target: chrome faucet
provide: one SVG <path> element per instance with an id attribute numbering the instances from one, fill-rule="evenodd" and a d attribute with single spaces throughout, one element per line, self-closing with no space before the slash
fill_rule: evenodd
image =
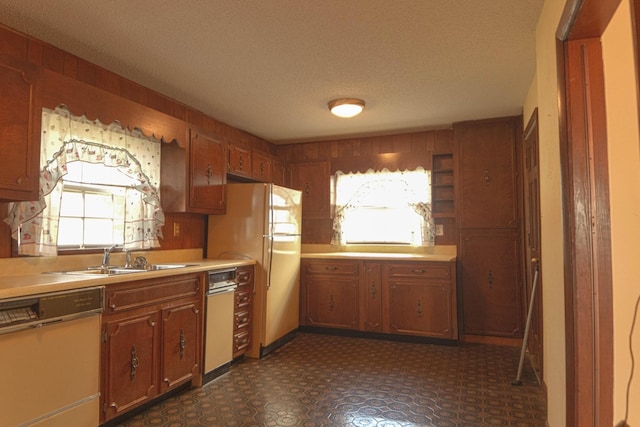
<path id="1" fill-rule="evenodd" d="M 131 252 L 129 249 L 125 249 L 125 268 L 130 268 L 131 266 Z"/>
<path id="2" fill-rule="evenodd" d="M 110 259 L 110 255 L 112 251 L 117 245 L 118 244 L 115 244 L 108 248 L 105 248 L 104 251 L 102 261 L 102 267 L 108 267 L 109 265 Z"/>

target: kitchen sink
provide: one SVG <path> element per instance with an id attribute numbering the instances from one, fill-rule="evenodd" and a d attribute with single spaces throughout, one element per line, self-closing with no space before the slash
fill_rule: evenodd
<path id="1" fill-rule="evenodd" d="M 61 271 L 47 272 L 53 274 L 85 275 L 115 275 L 136 273 L 181 268 L 199 265 L 197 264 L 150 264 L 143 267 L 129 267 L 119 266 L 97 267 L 90 267 L 82 269 Z"/>

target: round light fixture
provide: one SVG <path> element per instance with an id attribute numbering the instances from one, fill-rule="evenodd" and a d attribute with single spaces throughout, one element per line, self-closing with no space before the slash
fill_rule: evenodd
<path id="1" fill-rule="evenodd" d="M 333 100 L 328 103 L 329 110 L 336 116 L 343 118 L 350 118 L 355 116 L 361 113 L 364 108 L 365 104 L 364 100 L 353 98 L 345 98 Z"/>

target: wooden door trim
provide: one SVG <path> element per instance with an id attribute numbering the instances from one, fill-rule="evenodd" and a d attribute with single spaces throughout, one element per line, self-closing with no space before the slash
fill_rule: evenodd
<path id="1" fill-rule="evenodd" d="M 540 352 L 536 355 L 530 341 L 526 344 L 530 354 L 537 358 L 538 365 L 533 367 L 539 369 L 538 376 L 543 382 L 544 362 L 543 358 L 544 350 L 543 340 L 544 332 L 542 325 L 542 314 L 543 310 L 542 301 L 542 264 L 540 202 L 540 193 L 539 184 L 540 178 L 539 155 L 538 108 L 535 108 L 525 128 L 522 139 L 522 180 L 523 196 L 522 233 L 523 272 L 525 276 L 523 282 L 523 307 L 529 308 L 531 297 L 527 292 L 529 280 L 533 282 L 534 278 L 529 271 L 536 268 L 529 268 L 533 263 L 529 252 L 530 232 L 535 234 L 536 247 L 539 273 L 537 279 L 537 285 L 531 321 L 531 328 L 537 327 L 540 340 L 539 344 Z M 536 194 L 529 193 L 529 175 L 527 165 L 527 158 L 530 154 L 535 157 L 537 182 Z M 526 152 L 527 142 L 530 136 L 535 134 L 535 153 Z M 537 206 L 537 218 L 531 219 L 530 201 L 533 197 Z M 527 229 L 532 221 L 537 221 L 535 230 Z"/>
<path id="2" fill-rule="evenodd" d="M 566 425 L 594 426 L 613 424 L 613 328 L 610 227 L 606 119 L 600 38 L 621 0 L 568 0 L 557 33 L 560 136 L 565 254 L 566 390 Z M 572 82 L 569 75 L 580 80 Z"/>

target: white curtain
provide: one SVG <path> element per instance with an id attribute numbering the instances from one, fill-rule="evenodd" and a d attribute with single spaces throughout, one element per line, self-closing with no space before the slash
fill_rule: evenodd
<path id="1" fill-rule="evenodd" d="M 365 173 L 350 173 L 346 174 L 338 171 L 335 177 L 335 200 L 332 244 L 338 245 L 347 243 L 346 238 L 347 233 L 343 228 L 346 223 L 353 218 L 364 218 L 352 216 L 356 211 L 364 207 L 371 210 L 380 209 L 394 209 L 398 212 L 410 210 L 421 217 L 419 236 L 410 239 L 412 244 L 431 245 L 435 244 L 435 227 L 431 213 L 431 192 L 430 171 L 419 168 L 413 171 L 401 171 L 391 172 L 386 169 L 379 171 L 369 170 Z M 388 227 L 403 228 L 397 226 L 402 217 L 395 218 L 392 225 L 389 221 L 385 224 L 372 224 L 373 228 L 369 234 L 374 237 L 376 233 L 375 228 Z"/>
<path id="2" fill-rule="evenodd" d="M 98 120 L 92 122 L 84 116 L 73 116 L 65 107 L 59 107 L 54 110 L 42 109 L 42 133 L 40 159 L 40 192 L 38 201 L 10 203 L 8 218 L 4 220 L 11 226 L 12 237 L 18 241 L 20 255 L 52 256 L 57 254 L 58 223 L 63 185 L 58 185 L 67 171 L 67 163 L 77 161 L 102 164 L 109 167 L 115 167 L 136 181 L 135 188 L 126 190 L 125 247 L 131 249 L 142 249 L 158 247 L 164 223 L 164 215 L 161 209 L 159 194 L 160 182 L 160 141 L 146 136 L 141 132 L 124 130 L 117 122 L 106 126 Z"/>

